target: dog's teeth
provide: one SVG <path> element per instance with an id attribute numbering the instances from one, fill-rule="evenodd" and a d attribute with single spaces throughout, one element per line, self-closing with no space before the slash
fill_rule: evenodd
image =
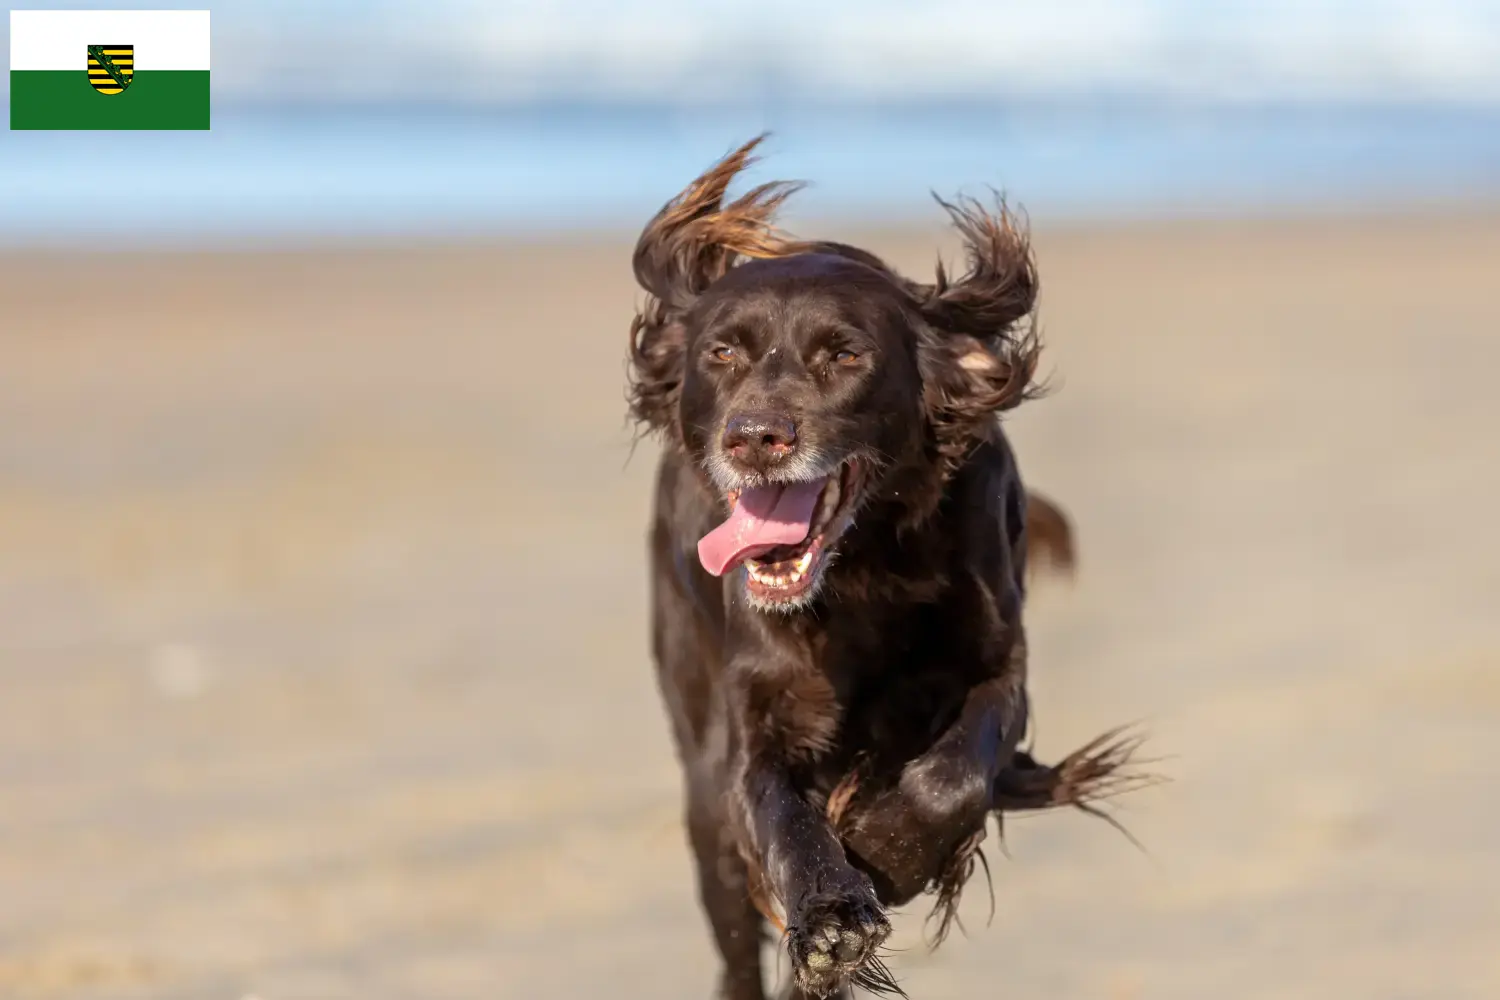
<path id="1" fill-rule="evenodd" d="M 762 586 L 769 588 L 787 588 L 804 582 L 810 571 L 816 556 L 815 548 L 810 547 L 793 560 L 783 560 L 769 564 L 749 559 L 744 561 L 750 579 Z"/>

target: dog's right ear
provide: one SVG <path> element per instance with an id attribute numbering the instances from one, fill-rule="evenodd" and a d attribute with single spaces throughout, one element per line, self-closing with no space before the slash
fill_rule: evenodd
<path id="1" fill-rule="evenodd" d="M 630 336 L 629 402 L 631 415 L 641 426 L 654 431 L 676 431 L 677 406 L 684 370 L 685 336 L 684 317 L 698 297 L 742 258 L 783 256 L 797 251 L 803 245 L 780 234 L 772 224 L 776 210 L 801 184 L 785 182 L 764 183 L 726 205 L 723 200 L 731 180 L 754 161 L 753 152 L 765 137 L 763 133 L 729 154 L 666 204 L 644 228 L 633 254 L 633 271 L 647 298 L 632 322 Z"/>
<path id="2" fill-rule="evenodd" d="M 945 476 L 956 472 L 996 420 L 996 416 L 1041 392 L 1034 382 L 1040 346 L 1033 318 L 1038 289 L 1037 274 L 1024 222 L 1011 213 L 1001 198 L 993 211 L 970 198 L 951 203 L 938 198 L 963 242 L 967 266 L 964 273 L 952 279 L 940 262 L 934 284 L 906 283 L 926 323 L 926 336 L 921 339 L 919 354 L 927 406 Z"/>

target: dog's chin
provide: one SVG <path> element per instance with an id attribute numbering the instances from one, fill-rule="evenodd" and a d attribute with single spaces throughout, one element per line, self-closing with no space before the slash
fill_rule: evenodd
<path id="1" fill-rule="evenodd" d="M 797 544 L 781 546 L 744 561 L 744 589 L 748 604 L 757 610 L 765 612 L 792 613 L 808 606 L 816 599 L 828 570 L 837 557 L 837 546 L 851 526 L 867 485 L 867 470 L 856 458 L 841 463 L 836 472 L 830 475 L 817 503 L 807 538 Z M 738 499 L 736 490 L 729 495 L 731 505 Z"/>

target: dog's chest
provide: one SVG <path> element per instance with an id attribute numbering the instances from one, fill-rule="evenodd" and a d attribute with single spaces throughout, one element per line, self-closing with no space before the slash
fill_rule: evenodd
<path id="1" fill-rule="evenodd" d="M 956 715 L 969 689 L 981 679 L 974 672 L 974 658 L 950 637 L 932 628 L 934 619 L 913 618 L 877 635 L 864 633 L 846 641 L 833 629 L 815 653 L 813 665 L 817 681 L 808 681 L 809 689 L 820 689 L 819 704 L 831 724 L 822 726 L 820 777 L 840 779 L 854 763 L 882 768 L 906 762 L 924 752 Z"/>

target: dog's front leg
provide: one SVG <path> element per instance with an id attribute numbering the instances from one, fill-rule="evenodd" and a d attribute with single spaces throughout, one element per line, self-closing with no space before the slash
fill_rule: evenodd
<path id="1" fill-rule="evenodd" d="M 992 789 L 999 774 L 1011 765 L 1014 753 L 1028 723 L 1028 703 L 1020 671 L 1007 669 L 999 676 L 975 686 L 968 693 L 957 718 L 926 752 L 908 764 L 900 777 L 900 792 L 922 817 L 934 826 L 957 830 L 981 824 L 992 807 Z"/>
<path id="2" fill-rule="evenodd" d="M 969 869 L 971 856 L 984 836 L 987 818 L 993 806 L 995 778 L 1009 767 L 1026 725 L 1028 712 L 1022 670 L 1006 669 L 969 690 L 956 716 L 928 749 L 904 766 L 896 783 L 846 808 L 837 793 L 831 801 L 842 839 L 869 869 L 880 872 L 884 881 L 881 893 L 894 903 L 905 902 L 934 884 L 945 896 L 956 898 Z M 858 776 L 853 774 L 854 786 L 857 795 Z"/>
<path id="3" fill-rule="evenodd" d="M 744 852 L 753 870 L 752 878 L 780 903 L 785 916 L 786 941 L 798 987 L 809 997 L 826 997 L 841 989 L 845 982 L 883 984 L 887 975 L 874 954 L 891 929 L 869 878 L 851 866 L 823 811 L 812 806 L 793 780 L 797 732 L 777 710 L 785 704 L 780 691 L 749 691 L 739 714 L 741 731 L 739 765 L 734 792 L 741 820 Z"/>

